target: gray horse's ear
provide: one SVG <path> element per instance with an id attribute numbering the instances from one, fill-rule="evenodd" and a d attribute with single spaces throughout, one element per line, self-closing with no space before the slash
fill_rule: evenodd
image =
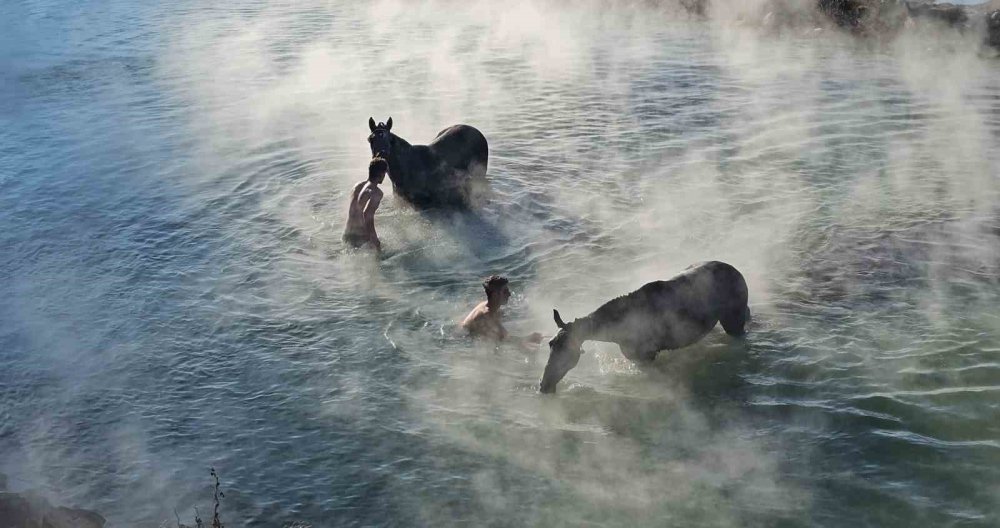
<path id="1" fill-rule="evenodd" d="M 392 126 L 392 119 L 393 118 L 389 117 L 386 122 L 386 130 L 387 132 L 391 130 Z"/>
<path id="2" fill-rule="evenodd" d="M 567 325 L 566 324 L 562 319 L 558 311 L 559 310 L 553 309 L 553 312 L 554 320 L 557 326 L 561 329 L 565 329 Z"/>
<path id="3" fill-rule="evenodd" d="M 376 128 L 376 124 L 373 118 L 371 116 L 369 119 L 368 125 L 369 124 L 370 131 L 374 132 L 375 128 Z"/>

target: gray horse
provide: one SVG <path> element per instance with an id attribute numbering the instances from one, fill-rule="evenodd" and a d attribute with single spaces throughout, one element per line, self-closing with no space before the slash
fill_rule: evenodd
<path id="1" fill-rule="evenodd" d="M 389 165 L 389 175 L 395 193 L 414 206 L 420 208 L 450 207 L 465 208 L 479 204 L 484 198 L 487 191 L 486 173 L 488 161 L 488 146 L 486 138 L 476 128 L 461 124 L 452 126 L 441 131 L 429 145 L 413 145 L 391 132 L 393 122 L 391 117 L 384 123 L 375 123 L 374 119 L 369 119 L 371 153 L 387 160 Z"/>
<path id="2" fill-rule="evenodd" d="M 569 323 L 564 323 L 557 310 L 553 311 L 555 321 L 560 330 L 549 343 L 550 355 L 540 383 L 540 392 L 553 394 L 557 384 L 579 361 L 582 343 L 589 340 L 617 343 L 626 358 L 638 362 L 652 362 L 660 350 L 681 348 L 700 340 L 720 321 L 727 334 L 741 336 L 751 313 L 747 305 L 748 291 L 744 277 L 732 266 L 723 262 L 711 261 L 693 265 L 671 280 L 650 282 L 633 292 L 609 301 L 590 314 Z"/>

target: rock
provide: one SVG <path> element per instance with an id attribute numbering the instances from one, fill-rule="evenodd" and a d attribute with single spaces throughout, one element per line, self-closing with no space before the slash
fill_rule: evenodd
<path id="1" fill-rule="evenodd" d="M 799 0 L 764 0 L 746 3 L 726 3 L 719 0 L 644 0 L 660 6 L 671 5 L 690 16 L 701 18 L 719 17 L 740 22 L 751 21 L 770 31 L 795 30 L 814 27 L 814 31 L 832 26 L 838 27 L 858 36 L 876 39 L 893 39 L 906 29 L 929 25 L 935 30 L 945 28 L 973 35 L 981 35 L 983 44 L 1000 51 L 1000 0 L 990 0 L 979 4 L 967 5 L 939 3 L 934 0 L 813 0 L 806 2 Z"/>
<path id="2" fill-rule="evenodd" d="M 969 22 L 969 18 L 968 7 L 947 3 L 937 3 L 926 1 L 918 2 L 911 1 L 905 2 L 909 15 L 915 19 L 924 19 L 939 22 L 949 27 L 959 28 L 963 28 L 967 26 Z"/>
<path id="3" fill-rule="evenodd" d="M 851 29 L 860 28 L 863 22 L 868 16 L 869 3 L 864 0 L 818 0 L 817 7 L 820 11 L 834 21 L 838 26 Z"/>
<path id="4" fill-rule="evenodd" d="M 86 510 L 52 506 L 44 497 L 31 493 L 20 494 L 2 492 L 0 496 L 0 528 L 103 528 L 106 521 L 103 517 L 94 512 Z"/>
<path id="5" fill-rule="evenodd" d="M 694 16 L 701 17 L 706 16 L 706 11 L 708 0 L 680 0 L 680 4 L 687 13 Z"/>
<path id="6" fill-rule="evenodd" d="M 66 526 L 70 526 L 80 528 L 103 528 L 107 521 L 99 514 L 90 510 L 80 509 L 73 509 L 65 507 L 58 507 L 56 518 L 66 519 Z"/>
<path id="7" fill-rule="evenodd" d="M 1000 50 L 1000 10 L 996 10 L 986 14 L 986 33 L 985 40 L 987 45 Z"/>
<path id="8" fill-rule="evenodd" d="M 855 33 L 873 36 L 893 36 L 905 26 L 909 18 L 905 2 L 901 0 L 817 0 L 816 6 L 817 10 L 840 27 Z"/>
<path id="9" fill-rule="evenodd" d="M 978 5 L 960 5 L 948 3 L 938 3 L 934 0 L 816 0 L 817 10 L 838 26 L 856 34 L 882 38 L 892 38 L 905 28 L 915 24 L 928 23 L 962 32 L 970 31 L 982 34 L 984 44 L 1000 50 L 1000 0 L 992 0 Z"/>
<path id="10" fill-rule="evenodd" d="M 765 28 L 782 30 L 787 29 L 798 30 L 806 28 L 815 29 L 823 25 L 823 20 L 811 6 L 805 5 L 797 0 L 769 0 L 762 4 L 763 17 L 761 19 L 761 23 Z"/>

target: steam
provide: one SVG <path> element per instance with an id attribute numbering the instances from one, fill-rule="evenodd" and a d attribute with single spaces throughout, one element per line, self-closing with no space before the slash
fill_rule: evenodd
<path id="1" fill-rule="evenodd" d="M 556 491 L 545 509 L 521 514 L 535 524 L 553 516 L 569 523 L 610 510 L 639 522 L 667 518 L 697 519 L 703 524 L 740 526 L 751 512 L 799 512 L 809 507 L 810 493 L 781 476 L 782 446 L 759 442 L 735 412 L 726 426 L 714 425 L 685 377 L 701 357 L 741 358 L 747 351 L 716 334 L 667 362 L 665 374 L 642 372 L 619 356 L 615 345 L 596 344 L 563 382 L 563 395 L 551 402 L 533 391 L 546 353 L 490 352 L 447 337 L 449 326 L 478 300 L 478 278 L 497 271 L 511 274 L 518 293 L 509 310 L 515 331 L 553 330 L 551 307 L 579 316 L 648 281 L 668 278 L 694 262 L 715 258 L 735 265 L 748 279 L 758 330 L 791 327 L 806 336 L 825 332 L 774 306 L 817 293 L 799 278 L 814 240 L 802 239 L 805 226 L 832 219 L 862 233 L 875 222 L 913 217 L 953 220 L 970 231 L 996 200 L 995 161 L 987 152 L 992 139 L 971 94 L 981 85 L 974 47 L 942 51 L 923 33 L 870 51 L 831 28 L 806 25 L 775 32 L 769 3 L 713 2 L 707 23 L 690 25 L 680 9 L 631 5 L 568 5 L 534 1 L 459 3 L 382 1 L 334 9 L 331 17 L 308 35 L 287 37 L 286 8 L 271 7 L 253 19 L 193 23 L 164 64 L 165 75 L 206 80 L 178 91 L 198 109 L 208 161 L 245 143 L 291 142 L 302 159 L 316 160 L 302 179 L 252 183 L 269 189 L 260 207 L 299 233 L 309 258 L 284 261 L 283 271 L 339 296 L 372 296 L 393 306 L 385 332 L 395 350 L 416 368 L 444 369 L 441 381 L 403 387 L 413 414 L 445 448 L 489 457 L 550 482 Z M 363 176 L 365 121 L 393 116 L 398 133 L 414 143 L 427 143 L 442 127 L 461 122 L 479 127 L 491 141 L 490 177 L 497 197 L 479 217 L 421 215 L 392 202 L 379 213 L 378 229 L 390 253 L 380 263 L 336 249 L 346 191 Z M 509 516 L 519 493 L 489 469 L 468 477 L 484 513 Z M 888 101 L 895 96 L 934 114 L 885 138 L 879 131 L 897 114 Z M 449 519 L 450 510 L 432 501 L 420 508 L 421 519 L 431 524 Z M 276 302 L 295 299 L 279 280 L 270 294 Z M 787 2 L 790 19 L 805 18 L 806 3 Z M 662 88 L 647 84 L 669 70 L 682 71 Z M 350 404 L 332 401 L 328 413 L 356 415 Z M 982 265 L 996 260 L 993 250 L 967 256 Z M 945 199 L 928 199 L 928 186 L 945 185 Z M 835 176 L 845 165 L 855 172 L 841 182 Z M 845 274 L 845 292 L 862 287 Z M 928 178 L 926 167 L 938 167 L 942 179 Z M 453 284 L 440 284 L 440 273 L 456 277 Z M 824 145 L 833 130 L 841 146 Z M 858 256 L 825 254 L 833 262 Z M 878 377 L 896 376 L 871 364 Z"/>
<path id="2" fill-rule="evenodd" d="M 458 479 L 475 494 L 474 514 L 514 516 L 520 524 L 566 524 L 611 518 L 630 524 L 734 526 L 807 513 L 815 491 L 789 478 L 786 464 L 805 464 L 808 453 L 761 433 L 738 389 L 761 372 L 748 372 L 761 353 L 796 352 L 809 367 L 832 359 L 850 344 L 872 386 L 896 384 L 921 363 L 902 353 L 886 359 L 879 352 L 932 346 L 904 333 L 889 316 L 899 315 L 930 334 L 954 308 L 953 281 L 988 285 L 1000 267 L 994 234 L 998 193 L 995 125 L 982 110 L 992 77 L 975 49 L 941 34 L 907 33 L 894 41 L 863 45 L 828 27 L 802 26 L 775 31 L 764 2 L 712 2 L 707 21 L 695 22 L 675 4 L 650 2 L 472 2 L 379 0 L 374 2 L 270 4 L 249 16 L 196 11 L 171 20 L 169 47 L 157 62 L 157 81 L 170 101 L 186 109 L 192 169 L 176 182 L 192 208 L 217 207 L 245 248 L 264 256 L 251 263 L 263 286 L 248 289 L 242 269 L 203 279 L 219 321 L 248 313 L 279 322 L 301 309 L 309 323 L 338 325 L 335 343 L 311 348 L 310 368 L 336 376 L 339 394 L 328 395 L 330 378 L 308 379 L 301 390 L 325 394 L 308 416 L 351 421 L 366 418 L 381 372 L 326 370 L 347 354 L 369 354 L 405 371 L 397 380 L 404 419 L 434 457 L 465 456 L 478 462 Z M 481 298 L 480 278 L 503 272 L 513 279 L 508 325 L 517 335 L 539 330 L 554 335 L 553 306 L 570 321 L 649 281 L 670 278 L 692 263 L 709 259 L 730 262 L 746 276 L 754 318 L 747 342 L 733 341 L 716 329 L 705 341 L 641 369 L 622 359 L 615 345 L 588 343 L 581 363 L 565 378 L 555 399 L 535 394 L 547 350 L 495 349 L 452 336 L 453 325 Z M 444 126 L 474 124 L 490 139 L 489 173 L 495 200 L 479 214 L 418 213 L 387 197 L 375 221 L 386 255 L 347 251 L 340 242 L 350 185 L 366 177 L 368 116 L 394 119 L 394 131 L 417 145 L 429 142 Z M 452 520 L 460 508 L 427 492 L 413 509 L 424 524 Z M 125 460 L 148 459 L 146 431 L 129 423 L 115 452 Z M 284 349 L 251 358 L 276 369 L 304 361 Z M 872 294 L 871 283 L 894 273 L 914 289 Z M 37 449 L 22 474 L 55 464 L 67 454 Z M 150 498 L 161 492 L 181 468 L 151 473 Z M 996 305 L 995 287 L 970 298 L 967 312 Z M 538 497 L 510 483 L 535 482 Z M 836 316 L 852 324 L 830 329 Z M 786 2 L 797 13 L 806 3 Z"/>

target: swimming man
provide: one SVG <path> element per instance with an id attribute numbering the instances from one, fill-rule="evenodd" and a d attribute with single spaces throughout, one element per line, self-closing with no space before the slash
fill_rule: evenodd
<path id="1" fill-rule="evenodd" d="M 507 303 L 511 294 L 508 286 L 509 280 L 505 277 L 494 275 L 487 278 L 483 283 L 487 299 L 476 306 L 462 322 L 461 326 L 469 335 L 499 341 L 505 340 L 514 341 L 523 346 L 536 345 L 542 341 L 542 335 L 536 332 L 526 337 L 518 337 L 510 336 L 501 321 L 501 307 Z"/>
<path id="2" fill-rule="evenodd" d="M 383 191 L 377 187 L 383 182 L 389 166 L 384 158 L 376 156 L 371 161 L 369 165 L 369 176 L 367 180 L 356 183 L 351 195 L 347 223 L 343 237 L 344 242 L 356 248 L 370 243 L 377 251 L 381 251 L 381 245 L 374 226 L 374 216 L 383 196 Z"/>

